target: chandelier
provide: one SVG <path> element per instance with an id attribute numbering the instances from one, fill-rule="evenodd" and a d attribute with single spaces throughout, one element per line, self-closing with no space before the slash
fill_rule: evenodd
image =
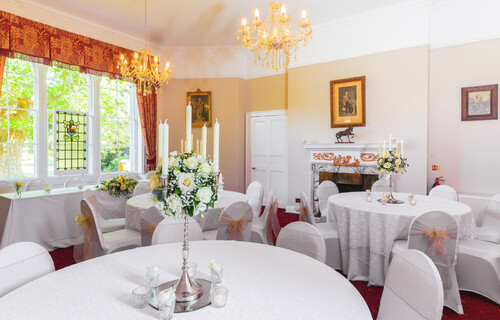
<path id="1" fill-rule="evenodd" d="M 310 22 L 306 17 L 306 13 L 304 9 L 302 12 L 302 18 L 298 23 L 299 28 L 295 32 L 290 29 L 290 17 L 286 15 L 286 6 L 277 2 L 270 3 L 270 10 L 268 14 L 267 21 L 259 18 L 259 10 L 255 8 L 255 19 L 251 21 L 251 26 L 247 26 L 246 18 L 242 18 L 242 28 L 239 29 L 237 39 L 242 41 L 244 48 L 249 50 L 254 53 L 254 65 L 259 64 L 275 71 L 283 67 L 287 67 L 291 55 L 296 61 L 296 53 L 297 49 L 305 46 L 311 37 L 312 31 L 310 27 Z"/>
<path id="2" fill-rule="evenodd" d="M 150 56 L 150 52 L 147 48 L 146 43 L 146 0 L 144 1 L 145 7 L 144 13 L 145 21 L 145 45 L 140 54 L 134 52 L 134 59 L 129 63 L 122 54 L 118 63 L 122 76 L 126 79 L 135 83 L 138 91 L 143 93 L 143 95 L 151 94 L 154 88 L 157 92 L 161 92 L 161 86 L 170 80 L 172 71 L 169 68 L 169 62 L 167 61 L 165 65 L 165 68 L 162 72 L 158 57 L 154 57 Z"/>

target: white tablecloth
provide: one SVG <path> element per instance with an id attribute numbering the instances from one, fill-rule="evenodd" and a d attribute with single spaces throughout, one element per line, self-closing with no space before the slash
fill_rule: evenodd
<path id="1" fill-rule="evenodd" d="M 94 186 L 86 186 L 81 190 L 76 187 L 68 188 L 53 189 L 47 196 L 43 190 L 29 191 L 22 192 L 22 198 L 16 198 L 14 193 L 0 194 L 0 230 L 1 248 L 15 242 L 26 241 L 35 242 L 43 246 L 48 250 L 74 245 L 82 242 L 82 236 L 81 228 L 75 225 L 74 217 L 80 214 L 80 202 L 83 198 L 93 194 L 97 196 L 101 209 L 104 218 L 123 218 L 125 214 L 126 199 L 113 196 L 104 191 L 96 191 Z"/>
<path id="2" fill-rule="evenodd" d="M 242 193 L 224 190 L 223 190 L 218 200 L 215 204 L 214 208 L 209 208 L 202 218 L 198 216 L 193 218 L 200 224 L 203 231 L 217 229 L 218 218 L 222 210 L 226 207 L 235 202 L 242 201 L 248 201 L 248 197 Z M 131 198 L 127 201 L 126 208 L 126 228 L 128 228 L 140 231 L 140 219 L 145 210 L 155 205 L 152 199 L 149 198 L 147 194 L 143 194 Z"/>
<path id="3" fill-rule="evenodd" d="M 382 193 L 372 193 L 373 202 L 366 202 L 366 192 L 350 192 L 331 196 L 328 200 L 328 221 L 338 220 L 340 242 L 342 254 L 342 264 L 344 273 L 348 275 L 347 279 L 369 281 L 369 284 L 383 286 L 389 263 L 390 255 L 394 241 L 398 239 L 407 239 L 410 225 L 413 219 L 421 213 L 437 210 L 446 212 L 452 215 L 458 224 L 459 230 L 458 238 L 463 239 L 470 239 L 474 238 L 475 221 L 471 208 L 465 204 L 445 199 L 420 195 L 415 195 L 417 206 L 409 206 L 407 194 L 399 193 L 394 193 L 395 199 L 404 200 L 404 204 L 391 204 L 383 205 L 376 200 L 382 197 Z"/>
<path id="4" fill-rule="evenodd" d="M 299 253 L 276 247 L 254 243 L 230 241 L 195 241 L 190 243 L 190 260 L 198 264 L 197 278 L 210 279 L 208 265 L 212 259 L 218 259 L 223 265 L 224 271 L 222 284 L 230 290 L 226 306 L 220 309 L 209 306 L 196 311 L 174 315 L 175 320 L 202 319 L 258 319 L 262 320 L 291 319 L 365 320 L 372 319 L 368 307 L 359 293 L 342 275 L 324 264 Z M 23 320 L 34 318 L 55 320 L 80 319 L 106 320 L 113 319 L 127 320 L 158 319 L 158 311 L 148 306 L 143 309 L 137 309 L 133 306 L 132 289 L 145 284 L 146 267 L 150 265 L 160 266 L 160 283 L 176 279 L 180 276 L 181 256 L 181 244 L 173 243 L 129 250 L 93 259 L 61 270 L 34 281 L 0 298 L 0 319 Z"/>

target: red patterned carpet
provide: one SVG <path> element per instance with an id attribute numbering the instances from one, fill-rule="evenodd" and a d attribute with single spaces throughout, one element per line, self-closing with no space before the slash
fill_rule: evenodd
<path id="1" fill-rule="evenodd" d="M 465 315 L 459 315 L 445 307 L 442 319 L 445 320 L 457 319 L 464 320 L 500 320 L 500 306 L 481 296 L 476 294 L 462 291 L 460 292 Z M 366 282 L 357 281 L 350 282 L 356 287 L 367 303 L 374 319 L 376 318 L 383 289 L 382 287 L 369 287 Z M 69 247 L 50 252 L 55 265 L 56 270 L 69 266 L 75 263 L 73 256 L 73 247 Z M 298 215 L 284 213 L 284 209 L 278 209 L 278 218 L 282 228 L 289 223 L 298 220 Z"/>

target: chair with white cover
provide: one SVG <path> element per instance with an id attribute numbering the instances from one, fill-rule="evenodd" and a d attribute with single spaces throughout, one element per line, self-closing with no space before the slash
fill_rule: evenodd
<path id="1" fill-rule="evenodd" d="M 172 217 L 165 217 L 165 219 L 160 222 L 155 229 L 152 238 L 152 245 L 164 244 L 169 243 L 178 242 L 182 242 L 184 238 L 184 219 L 176 219 Z M 203 232 L 199 224 L 193 219 L 189 217 L 189 224 L 188 235 L 189 241 L 195 241 L 204 240 L 203 236 Z"/>
<path id="2" fill-rule="evenodd" d="M 100 175 L 98 179 L 98 184 L 101 184 L 101 182 L 107 180 L 111 179 L 114 175 L 111 173 L 104 173 Z"/>
<path id="3" fill-rule="evenodd" d="M 495 194 L 490 200 L 486 209 L 483 217 L 481 226 L 476 228 L 476 239 L 493 243 L 500 244 L 500 194 Z"/>
<path id="4" fill-rule="evenodd" d="M 133 196 L 135 196 L 148 193 L 150 189 L 150 186 L 149 181 L 140 181 L 135 187 L 133 192 Z"/>
<path id="5" fill-rule="evenodd" d="M 417 250 L 405 250 L 395 255 L 389 267 L 386 277 L 377 318 L 379 320 L 439 320 L 442 316 L 444 295 L 440 275 L 436 267 L 431 259 L 423 253 Z"/>
<path id="6" fill-rule="evenodd" d="M 15 188 L 13 182 L 3 180 L 5 181 L 0 181 L 0 194 L 5 193 L 11 193 L 15 191 Z"/>
<path id="7" fill-rule="evenodd" d="M 85 181 L 83 177 L 84 176 L 71 176 L 67 178 L 64 184 L 65 189 L 66 188 L 75 187 L 79 185 L 85 185 Z"/>
<path id="8" fill-rule="evenodd" d="M 42 190 L 47 187 L 51 187 L 50 186 L 44 179 L 33 179 L 35 180 L 31 180 L 26 186 L 26 191 L 38 190 Z"/>
<path id="9" fill-rule="evenodd" d="M 274 246 L 276 242 L 278 236 L 281 230 L 281 228 L 278 217 L 277 212 L 278 205 L 278 201 L 274 200 L 269 211 L 268 221 L 267 224 L 266 231 L 268 244 L 269 244 Z"/>
<path id="10" fill-rule="evenodd" d="M 101 212 L 101 208 L 98 202 L 97 198 L 95 194 L 94 194 L 86 198 L 92 204 L 93 208 L 99 222 L 100 228 L 102 232 L 110 232 L 122 229 L 124 229 L 126 220 L 125 218 L 116 218 L 106 219 L 102 217 Z"/>
<path id="11" fill-rule="evenodd" d="M 151 170 L 152 171 L 148 171 L 145 178 L 146 180 L 150 180 L 151 176 L 153 175 L 155 171 Z"/>
<path id="12" fill-rule="evenodd" d="M 103 233 L 100 226 L 99 220 L 91 203 L 88 199 L 82 199 L 80 205 L 81 211 L 88 221 L 88 227 L 85 231 L 85 233 L 89 232 L 89 235 L 85 234 L 84 249 L 84 260 L 98 256 L 107 254 L 129 248 L 141 246 L 141 233 L 138 231 L 130 229 L 122 229 L 110 232 Z"/>
<path id="13" fill-rule="evenodd" d="M 7 246 L 0 251 L 0 297 L 16 289 L 29 282 L 55 271 L 54 264 L 50 255 L 47 250 L 38 244 L 31 242 L 18 242 Z"/>
<path id="14" fill-rule="evenodd" d="M 442 198 L 454 201 L 458 201 L 458 196 L 456 190 L 451 187 L 452 186 L 444 185 L 439 185 L 432 188 L 429 193 L 429 196 L 434 197 Z"/>
<path id="15" fill-rule="evenodd" d="M 371 191 L 374 192 L 390 192 L 390 186 L 389 188 L 390 182 L 389 180 L 382 179 L 378 179 L 372 184 Z"/>
<path id="16" fill-rule="evenodd" d="M 342 269 L 342 260 L 341 255 L 340 242 L 338 230 L 338 226 L 337 222 L 316 223 L 315 219 L 309 206 L 309 203 L 306 195 L 301 191 L 300 198 L 300 209 L 299 220 L 307 222 L 314 226 L 320 233 L 323 237 L 325 242 L 327 251 L 326 258 L 326 264 L 331 267 L 335 269 Z"/>
<path id="17" fill-rule="evenodd" d="M 250 241 L 251 233 L 252 229 L 253 213 L 252 207 L 246 202 L 240 201 L 234 203 L 223 209 L 220 215 L 218 223 L 217 230 L 210 230 L 203 233 L 204 240 L 227 240 L 246 241 Z"/>
<path id="18" fill-rule="evenodd" d="M 157 227 L 164 219 L 159 210 L 154 206 L 149 208 L 142 214 L 140 223 L 141 235 L 142 241 L 141 239 L 142 246 L 148 246 L 152 244 L 152 237 Z"/>
<path id="19" fill-rule="evenodd" d="M 136 181 L 142 180 L 140 176 L 137 172 L 130 171 L 128 172 L 127 172 L 126 176 L 133 179 L 138 180 Z"/>
<path id="20" fill-rule="evenodd" d="M 410 228 L 408 240 L 408 249 L 415 249 L 424 252 L 434 263 L 440 274 L 443 285 L 444 297 L 444 305 L 452 309 L 459 314 L 463 314 L 463 308 L 461 302 L 455 269 L 457 261 L 456 255 L 457 245 L 457 236 L 458 228 L 455 220 L 449 213 L 438 211 L 430 211 L 417 216 L 413 221 Z"/>
<path id="21" fill-rule="evenodd" d="M 317 260 L 323 263 L 326 261 L 327 250 L 324 239 L 319 231 L 312 225 L 308 223 L 300 221 L 296 221 L 288 224 L 279 233 L 276 246 L 292 250 L 301 253 Z"/>
<path id="22" fill-rule="evenodd" d="M 273 199 L 273 190 L 271 189 L 266 200 L 266 206 L 262 215 L 260 216 L 254 216 L 251 229 L 251 237 L 250 241 L 253 242 L 268 244 L 267 233 L 269 215 L 271 210 L 277 210 L 277 203 Z"/>
<path id="23" fill-rule="evenodd" d="M 330 180 L 324 180 L 319 186 L 318 192 L 319 194 L 319 206 L 321 217 L 320 222 L 326 222 L 327 215 L 328 209 L 328 198 L 332 195 L 340 193 L 338 188 L 334 182 Z"/>
<path id="24" fill-rule="evenodd" d="M 253 181 L 248 187 L 246 191 L 246 195 L 248 196 L 248 202 L 251 206 L 253 210 L 254 219 L 259 217 L 261 214 L 263 199 L 264 194 L 264 190 L 261 184 L 257 181 Z"/>

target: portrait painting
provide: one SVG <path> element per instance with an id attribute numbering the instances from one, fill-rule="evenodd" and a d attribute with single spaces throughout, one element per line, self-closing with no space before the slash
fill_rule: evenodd
<path id="1" fill-rule="evenodd" d="M 212 112 L 211 95 L 211 91 L 202 91 L 199 89 L 195 92 L 187 92 L 187 103 L 191 103 L 192 111 L 192 127 L 202 127 L 205 125 L 209 128 L 212 124 Z"/>
<path id="2" fill-rule="evenodd" d="M 497 113 L 498 107 L 498 85 L 488 85 L 486 86 L 479 86 L 462 88 L 462 121 L 498 119 Z"/>
<path id="3" fill-rule="evenodd" d="M 330 81 L 330 102 L 331 124 L 331 128 L 340 127 L 366 126 L 365 109 L 365 76 L 352 78 L 344 79 Z"/>

